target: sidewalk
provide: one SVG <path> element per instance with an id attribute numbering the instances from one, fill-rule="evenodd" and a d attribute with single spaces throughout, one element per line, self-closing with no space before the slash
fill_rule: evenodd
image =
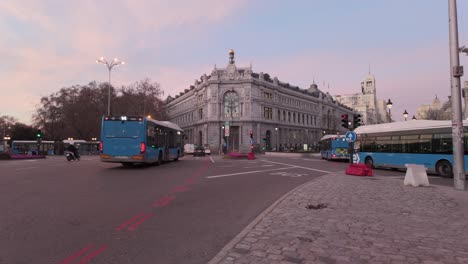
<path id="1" fill-rule="evenodd" d="M 390 177 L 360 177 L 341 174 L 329 174 L 300 186 L 284 196 L 263 213 L 214 257 L 210 264 L 220 263 L 224 264 L 241 263 L 297 264 L 320 263 L 330 264 L 335 263 L 425 263 L 429 264 L 468 263 L 468 192 L 457 191 L 450 187 L 432 185 L 428 187 L 419 187 L 403 186 L 403 180 Z M 306 209 L 307 205 L 316 205 L 325 204 L 327 208 L 317 209 Z"/>

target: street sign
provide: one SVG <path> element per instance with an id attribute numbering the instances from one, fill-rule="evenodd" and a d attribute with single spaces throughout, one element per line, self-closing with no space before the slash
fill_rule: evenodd
<path id="1" fill-rule="evenodd" d="M 354 155 L 353 153 L 353 163 L 359 163 L 360 161 L 359 155 L 355 153 Z"/>
<path id="2" fill-rule="evenodd" d="M 229 135 L 229 126 L 225 126 L 225 128 L 224 132 L 225 132 L 224 136 L 228 137 Z"/>
<path id="3" fill-rule="evenodd" d="M 230 122 L 229 121 L 225 121 L 224 125 L 227 126 L 231 125 L 230 124 Z"/>
<path id="4" fill-rule="evenodd" d="M 347 142 L 355 142 L 357 138 L 357 134 L 353 131 L 349 131 L 345 134 L 345 138 Z"/>
<path id="5" fill-rule="evenodd" d="M 253 139 L 251 137 L 250 139 L 250 145 L 253 145 L 254 143 Z"/>

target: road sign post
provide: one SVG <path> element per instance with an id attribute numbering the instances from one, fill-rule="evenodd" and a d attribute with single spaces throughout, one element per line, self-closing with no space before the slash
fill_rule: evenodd
<path id="1" fill-rule="evenodd" d="M 357 138 L 357 134 L 353 131 L 348 131 L 345 135 L 345 139 L 348 143 L 349 141 L 348 155 L 349 153 L 349 163 L 352 164 L 353 164 L 354 146 L 354 142 L 355 142 Z"/>

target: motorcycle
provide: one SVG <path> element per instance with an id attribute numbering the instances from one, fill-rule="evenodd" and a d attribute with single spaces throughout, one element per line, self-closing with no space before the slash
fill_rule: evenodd
<path id="1" fill-rule="evenodd" d="M 66 158 L 68 161 L 77 160 L 79 161 L 80 159 L 79 153 L 76 157 L 75 155 L 72 151 L 68 151 L 68 149 L 65 154 Z"/>

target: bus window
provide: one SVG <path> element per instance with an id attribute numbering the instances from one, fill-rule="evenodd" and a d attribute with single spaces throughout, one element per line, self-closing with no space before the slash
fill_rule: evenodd
<path id="1" fill-rule="evenodd" d="M 452 152 L 452 139 L 451 134 L 434 134 L 433 145 L 433 151 L 436 153 L 451 154 Z"/>
<path id="2" fill-rule="evenodd" d="M 432 134 L 422 134 L 421 136 L 420 134 L 419 147 L 419 153 L 432 153 Z"/>
<path id="3" fill-rule="evenodd" d="M 402 151 L 402 143 L 400 139 L 400 136 L 392 136 L 391 139 L 391 152 L 395 152 L 398 153 Z"/>
<path id="4" fill-rule="evenodd" d="M 391 137 L 389 136 L 381 136 L 376 138 L 376 152 L 390 152 L 391 150 Z"/>
<path id="5" fill-rule="evenodd" d="M 401 136 L 402 150 L 401 152 L 404 153 L 418 153 L 419 151 L 418 140 L 419 142 L 419 135 L 408 135 L 404 136 Z"/>

